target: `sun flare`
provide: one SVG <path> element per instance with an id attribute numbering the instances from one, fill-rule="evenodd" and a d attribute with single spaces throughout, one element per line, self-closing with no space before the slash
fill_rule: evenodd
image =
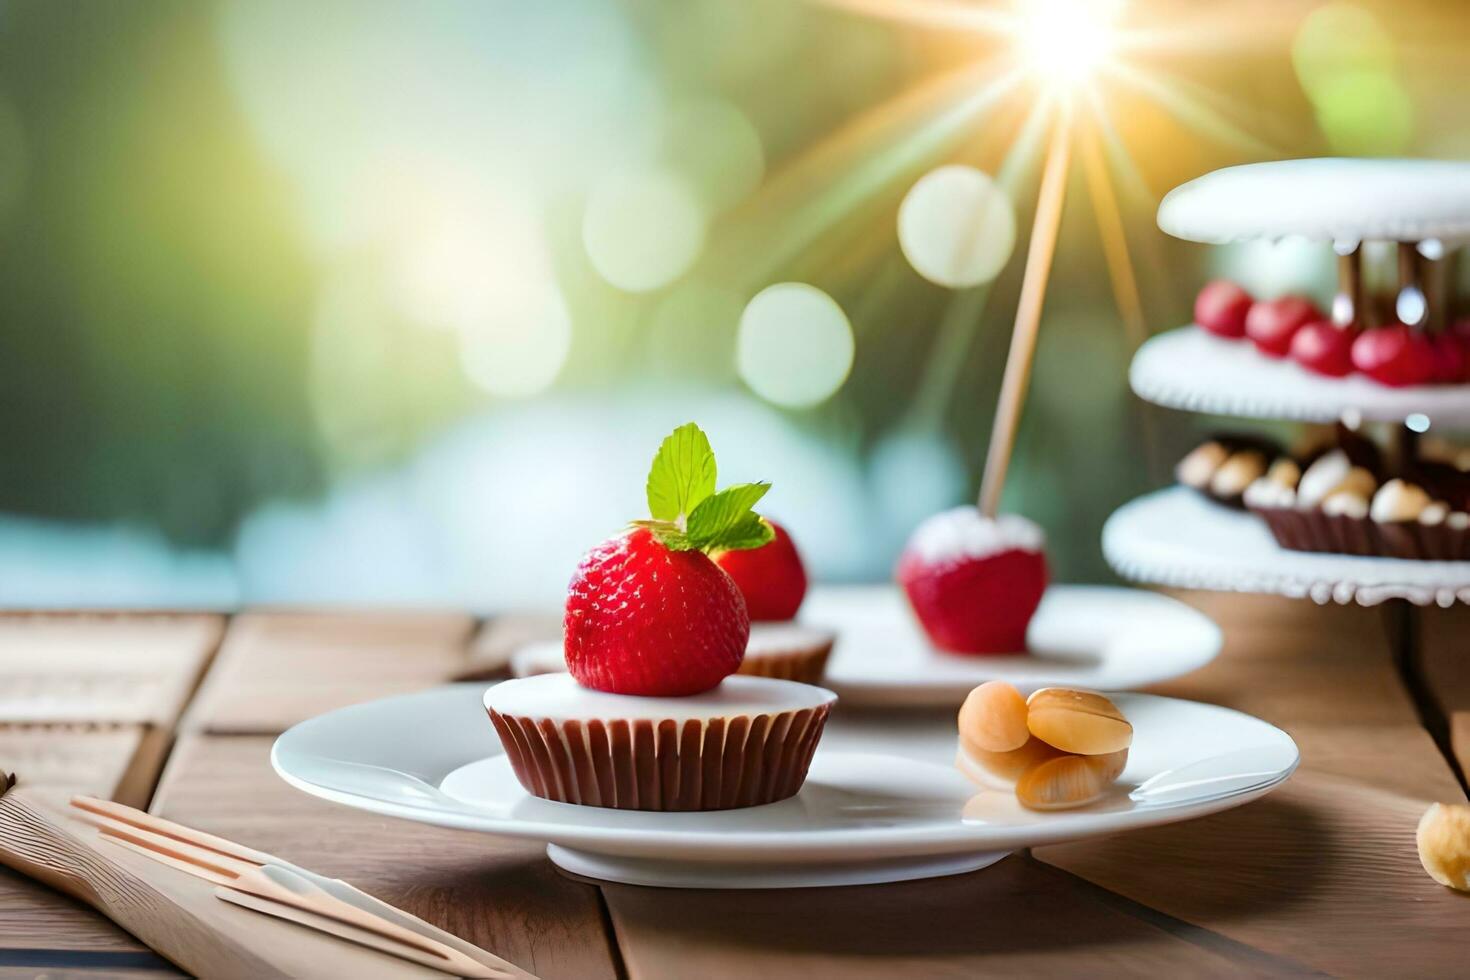
<path id="1" fill-rule="evenodd" d="M 1072 91 L 1091 81 L 1100 70 L 1107 66 L 1117 51 L 1119 40 L 1118 20 L 1121 4 L 1110 0 L 1021 0 L 1014 35 L 1022 63 L 1031 74 L 1049 88 Z"/>

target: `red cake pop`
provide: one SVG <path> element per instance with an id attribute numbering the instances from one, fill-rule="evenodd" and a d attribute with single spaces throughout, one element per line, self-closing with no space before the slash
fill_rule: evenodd
<path id="1" fill-rule="evenodd" d="M 1197 295 L 1194 308 L 1195 321 L 1205 330 L 1222 337 L 1237 338 L 1244 336 L 1246 319 L 1253 302 L 1252 297 L 1236 283 L 1226 280 L 1215 280 L 1203 287 Z"/>
<path id="2" fill-rule="evenodd" d="M 1289 296 L 1274 300 L 1256 302 L 1250 309 L 1245 320 L 1244 331 L 1261 353 L 1277 358 L 1286 356 L 1291 347 L 1293 337 L 1301 327 L 1313 321 L 1321 319 L 1321 313 L 1310 300 L 1299 296 Z"/>

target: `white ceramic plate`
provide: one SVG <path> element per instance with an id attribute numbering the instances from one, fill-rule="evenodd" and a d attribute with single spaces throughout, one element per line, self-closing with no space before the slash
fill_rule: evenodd
<path id="1" fill-rule="evenodd" d="M 1271 593 L 1323 602 L 1374 604 L 1401 597 L 1420 605 L 1470 602 L 1470 562 L 1428 561 L 1301 552 L 1280 548 L 1262 520 L 1254 515 L 1215 505 L 1185 487 L 1173 487 L 1139 498 L 1116 511 L 1105 524 L 1101 545 L 1106 559 L 1122 575 L 1130 579 L 1185 588 Z"/>
<path id="2" fill-rule="evenodd" d="M 839 694 L 845 704 L 957 707 L 972 688 L 989 679 L 1004 679 L 1026 692 L 1055 684 L 1110 692 L 1143 687 L 1188 673 L 1213 660 L 1222 645 L 1221 632 L 1208 618 L 1177 600 L 1140 590 L 1097 586 L 1058 585 L 1049 588 L 1028 630 L 1028 655 L 962 656 L 935 650 L 923 634 L 899 588 L 892 586 L 824 587 L 812 590 L 801 610 L 801 621 L 834 630 L 838 637 L 823 683 Z"/>
<path id="3" fill-rule="evenodd" d="M 1232 341 L 1216 337 L 1193 325 L 1154 336 L 1140 347 L 1130 366 L 1130 385 L 1138 396 L 1157 405 L 1188 411 L 1240 417 L 1331 423 L 1354 411 L 1367 421 L 1400 422 L 1412 414 L 1425 414 L 1437 427 L 1470 425 L 1470 385 L 1443 385 L 1396 388 L 1380 385 L 1363 376 L 1328 378 L 1310 373 L 1291 361 L 1262 356 L 1248 341 Z"/>
<path id="4" fill-rule="evenodd" d="M 1299 761 L 1290 737 L 1269 724 L 1228 709 L 1145 695 L 1119 695 L 1115 701 L 1136 727 L 1129 762 L 1113 795 L 1089 807 L 1069 812 L 1039 813 L 1023 810 L 1007 792 L 979 791 L 952 767 L 955 733 L 948 717 L 846 720 L 838 712 L 819 746 L 808 781 L 797 797 L 767 806 L 706 813 L 645 813 L 555 803 L 530 797 L 514 778 L 481 705 L 483 685 L 465 684 L 356 705 L 305 722 L 284 733 L 273 746 L 272 765 L 287 782 L 311 794 L 371 812 L 439 825 L 548 842 L 550 859 L 573 873 L 627 883 L 680 887 L 755 888 L 869 883 L 949 874 L 981 868 L 1020 848 L 1102 835 L 1201 816 L 1254 800 L 1287 778 Z"/>

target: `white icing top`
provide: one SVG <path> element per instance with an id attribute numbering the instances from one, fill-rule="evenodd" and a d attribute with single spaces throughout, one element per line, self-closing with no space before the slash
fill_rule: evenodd
<path id="1" fill-rule="evenodd" d="M 1417 523 L 1427 526 L 1435 526 L 1443 523 L 1449 514 L 1449 505 L 1443 501 L 1434 501 L 1424 508 L 1419 514 Z"/>
<path id="2" fill-rule="evenodd" d="M 510 671 L 514 677 L 525 677 L 554 672 L 563 672 L 567 670 L 564 654 L 564 642 L 560 639 L 552 641 L 545 641 L 526 644 L 510 654 Z"/>
<path id="3" fill-rule="evenodd" d="M 1294 489 L 1268 477 L 1262 477 L 1252 482 L 1246 489 L 1243 496 L 1244 501 L 1249 507 L 1264 508 L 1290 508 L 1296 503 L 1296 493 Z"/>
<path id="4" fill-rule="evenodd" d="M 1297 488 L 1299 504 L 1305 509 L 1317 506 L 1346 480 L 1352 467 L 1347 455 L 1341 450 L 1333 450 L 1317 459 L 1302 475 Z"/>
<path id="5" fill-rule="evenodd" d="M 780 622 L 752 622 L 746 652 L 746 658 L 803 652 L 831 644 L 836 636 L 832 631 L 803 625 L 794 621 Z"/>
<path id="6" fill-rule="evenodd" d="M 1340 490 L 1331 494 L 1321 503 L 1321 511 L 1328 516 L 1343 516 L 1359 519 L 1367 517 L 1369 513 L 1369 502 L 1366 497 L 1352 490 Z"/>
<path id="7" fill-rule="evenodd" d="M 976 506 L 964 505 L 931 516 L 919 525 L 908 540 L 907 548 L 927 562 L 940 562 L 965 558 L 981 558 L 1011 550 L 1038 552 L 1044 550 L 1045 536 L 1041 528 L 1033 522 L 1019 515 L 1003 514 L 993 520 L 982 515 Z"/>
<path id="8" fill-rule="evenodd" d="M 501 682 L 489 688 L 483 697 L 485 707 L 503 714 L 553 720 L 699 720 L 800 710 L 833 703 L 837 696 L 826 689 L 796 682 L 744 675 L 730 676 L 710 692 L 686 697 L 645 697 L 615 694 L 584 688 L 567 673 L 551 673 Z"/>
<path id="9" fill-rule="evenodd" d="M 795 621 L 779 622 L 752 622 L 745 657 L 751 658 L 804 652 L 832 644 L 836 636 L 832 631 L 803 625 Z M 526 644 L 510 655 L 510 670 L 514 677 L 521 678 L 567 670 L 563 641 L 556 640 Z"/>
<path id="10" fill-rule="evenodd" d="M 1305 159 L 1252 164 L 1221 169 L 1173 189 L 1160 204 L 1157 223 L 1162 230 L 1181 239 L 1217 244 L 1257 238 L 1276 239 L 1294 235 L 1320 241 L 1354 242 L 1374 240 L 1421 242 L 1429 239 L 1454 240 L 1470 239 L 1470 164 L 1454 161 L 1362 159 Z"/>

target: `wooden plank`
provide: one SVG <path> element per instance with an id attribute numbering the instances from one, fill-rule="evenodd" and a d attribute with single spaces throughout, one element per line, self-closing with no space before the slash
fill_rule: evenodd
<path id="1" fill-rule="evenodd" d="M 542 845 L 394 820 L 328 804 L 289 787 L 269 769 L 270 737 L 185 735 L 175 749 L 155 798 L 154 813 L 256 847 L 324 874 L 342 878 L 548 980 L 559 977 L 612 977 L 617 974 L 596 888 L 559 876 L 546 859 Z"/>
<path id="2" fill-rule="evenodd" d="M 1015 855 L 987 869 L 964 875 L 877 886 L 754 892 L 662 890 L 608 884 L 604 890 L 630 978 L 755 976 L 771 980 L 780 978 L 946 976 L 1295 976 L 1303 972 L 1296 964 L 1252 951 L 1196 930 L 1144 917 L 1025 857 Z"/>
<path id="3" fill-rule="evenodd" d="M 45 787 L 68 793 L 89 793 L 145 807 L 164 761 L 174 724 L 220 640 L 224 618 L 202 615 L 66 614 L 6 614 L 0 615 L 0 769 L 17 773 L 19 785 Z M 134 966 L 154 976 L 178 973 L 101 915 L 48 888 L 0 868 L 0 968 L 62 977 L 72 968 L 92 970 L 91 975 L 130 975 Z"/>
<path id="4" fill-rule="evenodd" d="M 1420 612 L 1422 656 L 1424 680 L 1449 725 L 1452 748 L 1461 772 L 1470 775 L 1470 607 L 1457 605 L 1448 609 L 1427 609 Z"/>
<path id="5" fill-rule="evenodd" d="M 39 614 L 0 614 L 0 722 L 150 723 L 171 727 L 186 703 L 222 633 L 223 618 L 207 615 Z"/>
<path id="6" fill-rule="evenodd" d="M 0 771 L 15 773 L 18 784 L 112 798 L 127 778 L 134 760 L 143 744 L 145 732 L 141 725 L 97 728 L 86 726 L 0 726 Z"/>
<path id="7" fill-rule="evenodd" d="M 1317 606 L 1309 602 L 1270 597 L 1212 593 L 1175 593 L 1210 616 L 1224 629 L 1225 643 L 1220 656 L 1210 664 L 1182 678 L 1149 688 L 1150 692 L 1226 705 L 1286 726 L 1294 724 L 1418 724 L 1418 715 L 1390 660 L 1381 611 L 1357 606 Z"/>
<path id="8" fill-rule="evenodd" d="M 242 614 L 231 621 L 219 653 L 181 727 L 185 731 L 272 735 L 317 714 L 351 704 L 448 682 L 461 668 L 475 620 L 462 614 L 369 613 L 311 613 L 263 612 Z"/>
<path id="9" fill-rule="evenodd" d="M 1063 845 L 1037 851 L 1038 857 L 1148 906 L 1259 948 L 1338 976 L 1454 976 L 1464 971 L 1465 898 L 1432 882 L 1418 864 L 1413 830 L 1428 801 L 1372 788 L 1357 781 L 1305 771 L 1271 796 L 1243 808 L 1204 819 L 1085 843 Z"/>
<path id="10" fill-rule="evenodd" d="M 98 980 L 104 976 L 108 980 L 157 980 L 161 978 L 185 976 L 163 960 L 149 953 L 99 954 L 80 954 L 67 950 L 6 953 L 0 949 L 0 980 Z"/>
<path id="11" fill-rule="evenodd" d="M 1454 974 L 1459 967 L 1455 933 L 1463 931 L 1463 899 L 1433 883 L 1419 867 L 1414 842 L 1415 823 L 1431 800 L 1463 800 L 1458 784 L 1426 732 L 1391 666 L 1386 635 L 1374 611 L 1350 607 L 1283 609 L 1272 600 L 1211 596 L 1201 599 L 1226 630 L 1227 647 L 1215 664 L 1160 688 L 1253 711 L 1293 733 L 1303 753 L 1303 765 L 1289 783 L 1262 801 L 1208 818 L 1109 838 L 1038 849 L 1035 856 L 1151 908 L 1279 957 L 1343 976 Z"/>
<path id="12" fill-rule="evenodd" d="M 161 978 L 186 976 L 160 958 L 156 959 L 162 965 L 155 968 L 134 964 L 148 964 L 156 961 L 150 954 L 75 954 L 70 951 L 46 951 L 46 955 L 13 954 L 15 962 L 22 965 L 8 966 L 4 951 L 0 951 L 0 980 L 100 980 L 157 980 Z"/>
<path id="13" fill-rule="evenodd" d="M 11 950 L 48 950 L 93 953 L 128 953 L 139 955 L 146 953 L 147 948 L 98 913 L 51 889 L 0 866 L 0 964 L 5 963 Z M 35 958 L 15 956 L 11 960 L 33 962 Z"/>
<path id="14" fill-rule="evenodd" d="M 443 975 L 429 967 L 415 964 L 217 899 L 214 884 L 105 841 L 95 826 L 71 819 L 64 797 L 16 788 L 0 799 L 0 861 L 96 907 L 184 970 L 202 977 L 276 978 L 327 977 L 378 977 L 384 980 L 436 980 Z"/>
<path id="15" fill-rule="evenodd" d="M 168 732 L 152 726 L 0 726 L 0 771 L 17 773 L 17 786 L 47 789 L 63 794 L 81 793 L 116 799 L 134 806 L 146 806 L 159 773 L 171 738 Z M 5 869 L 0 869 L 0 964 L 5 963 L 5 950 L 44 949 L 142 953 L 145 948 L 97 913 L 45 887 Z M 59 955 L 34 961 L 67 963 L 66 957 Z M 110 974 L 115 963 L 106 966 Z"/>

